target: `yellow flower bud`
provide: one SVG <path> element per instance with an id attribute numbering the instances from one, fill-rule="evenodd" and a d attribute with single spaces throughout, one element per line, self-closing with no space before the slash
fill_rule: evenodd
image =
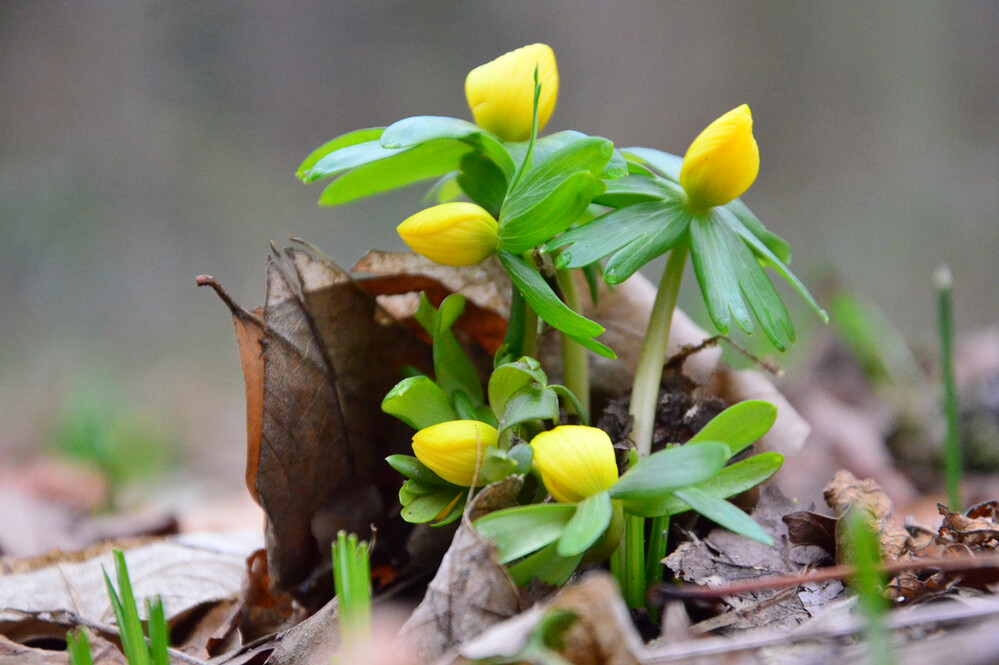
<path id="1" fill-rule="evenodd" d="M 546 488 L 555 500 L 562 503 L 577 503 L 590 496 L 610 488 L 619 479 L 613 446 L 608 435 L 600 429 L 586 426 L 560 426 L 535 436 L 531 443 L 534 453 L 534 461 L 537 465 Z"/>
<path id="2" fill-rule="evenodd" d="M 538 70 L 538 80 L 541 84 L 538 112 L 539 131 L 547 122 L 555 107 L 559 83 L 556 61 L 552 49 L 544 44 L 532 44 L 507 53 L 492 61 L 474 69 L 467 75 L 465 87 L 467 100 L 477 124 L 507 141 L 523 141 L 530 138 L 532 128 L 535 66 Z"/>
<path id="3" fill-rule="evenodd" d="M 472 203 L 455 202 L 438 205 L 424 210 L 408 218 L 397 227 L 397 231 L 404 241 L 413 251 L 437 263 L 453 266 L 464 266 L 478 264 L 495 252 L 498 242 L 498 223 L 486 210 Z"/>
<path id="4" fill-rule="evenodd" d="M 680 183 L 686 192 L 691 209 L 697 212 L 703 212 L 712 207 L 726 204 L 743 194 L 755 180 L 759 169 L 759 150 L 752 133 L 752 116 L 748 105 L 744 104 L 717 119 L 698 135 L 686 153 L 680 173 Z"/>
<path id="5" fill-rule="evenodd" d="M 443 479 L 460 486 L 468 487 L 472 485 L 476 470 L 481 464 L 487 447 L 496 446 L 498 433 L 496 429 L 487 424 L 472 420 L 458 420 L 440 423 L 420 430 L 413 437 L 412 447 L 416 456 L 420 461 Z M 481 486 L 485 481 L 481 474 L 476 485 Z"/>

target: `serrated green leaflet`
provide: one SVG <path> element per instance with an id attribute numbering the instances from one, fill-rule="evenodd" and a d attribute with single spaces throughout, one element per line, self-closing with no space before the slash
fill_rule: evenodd
<path id="1" fill-rule="evenodd" d="M 474 522 L 476 530 L 484 537 L 494 542 L 497 546 L 500 563 L 507 563 L 526 555 L 556 541 L 561 535 L 576 509 L 575 505 L 559 504 L 536 504 L 502 510 L 487 514 Z"/>
<path id="2" fill-rule="evenodd" d="M 728 334 L 732 317 L 739 327 L 748 334 L 753 332 L 753 324 L 741 294 L 741 289 L 736 275 L 733 271 L 733 260 L 730 243 L 737 240 L 729 228 L 722 225 L 716 212 L 712 210 L 706 215 L 694 218 L 690 223 L 691 257 L 695 273 L 713 323 L 721 333 Z"/>
<path id="3" fill-rule="evenodd" d="M 772 403 L 760 400 L 747 400 L 729 407 L 717 415 L 689 440 L 686 445 L 708 441 L 721 441 L 730 448 L 730 457 L 737 454 L 758 440 L 770 430 L 777 418 L 777 408 Z"/>
<path id="4" fill-rule="evenodd" d="M 618 252 L 612 260 L 617 262 L 619 281 L 623 281 L 646 262 L 666 251 L 683 235 L 689 223 L 689 216 L 681 202 L 660 200 L 640 203 L 613 211 L 587 224 L 571 230 L 547 243 L 544 250 L 549 251 L 562 247 L 567 247 L 557 257 L 556 266 L 560 268 L 579 268 L 590 264 L 610 254 Z"/>
<path id="5" fill-rule="evenodd" d="M 332 139 L 309 154 L 296 171 L 296 176 L 301 180 L 308 182 L 316 178 L 309 178 L 309 171 L 322 159 L 332 153 L 347 147 L 357 144 L 378 141 L 385 128 L 368 128 L 354 131 Z"/>
<path id="6" fill-rule="evenodd" d="M 773 545 L 773 538 L 762 529 L 750 516 L 740 509 L 727 501 L 717 498 L 696 488 L 686 488 L 676 490 L 675 495 L 690 505 L 695 511 L 719 525 L 735 533 L 755 541 L 768 545 Z"/>
<path id="7" fill-rule="evenodd" d="M 453 139 L 435 139 L 408 149 L 400 150 L 389 150 L 379 147 L 385 154 L 382 158 L 375 158 L 344 173 L 324 189 L 318 203 L 329 206 L 342 204 L 425 180 L 439 177 L 460 167 L 461 158 L 474 149 L 466 143 Z M 312 171 L 313 173 L 322 164 L 322 159 Z M 332 157 L 351 148 L 330 155 Z"/>
<path id="8" fill-rule="evenodd" d="M 610 358 L 616 357 L 612 351 L 592 338 L 604 332 L 603 327 L 571 310 L 560 300 L 541 276 L 520 257 L 505 251 L 498 251 L 498 257 L 519 292 L 540 318 L 553 327 L 565 333 L 599 355 Z"/>
<path id="9" fill-rule="evenodd" d="M 426 376 L 419 376 L 405 379 L 397 384 L 383 399 L 381 407 L 383 411 L 402 420 L 415 429 L 419 430 L 439 423 L 457 419 L 457 414 L 450 402 L 447 395 L 439 386 Z"/>
<path id="10" fill-rule="evenodd" d="M 695 484 L 711 478 L 722 469 L 729 456 L 729 449 L 726 444 L 719 442 L 704 442 L 694 446 L 683 446 L 668 448 L 655 453 L 640 461 L 630 469 L 609 490 L 611 498 L 626 500 L 641 500 L 660 497 L 676 488 Z"/>
<path id="11" fill-rule="evenodd" d="M 528 585 L 533 578 L 556 587 L 565 583 L 576 569 L 582 558 L 582 554 L 569 557 L 560 556 L 557 552 L 557 543 L 552 543 L 512 566 L 508 571 L 515 584 L 522 587 Z"/>
<path id="12" fill-rule="evenodd" d="M 752 488 L 770 478 L 780 467 L 783 461 L 783 456 L 773 452 L 757 455 L 724 468 L 715 477 L 694 486 L 699 490 L 717 498 L 728 498 Z M 632 514 L 644 517 L 669 516 L 683 513 L 692 509 L 689 505 L 671 493 L 657 499 L 625 501 L 625 510 Z"/>
<path id="13" fill-rule="evenodd" d="M 497 418 L 501 418 L 507 401 L 515 393 L 531 383 L 546 384 L 547 378 L 538 361 L 529 357 L 525 357 L 517 361 L 501 365 L 494 370 L 488 382 L 488 395 L 490 407 Z"/>
<path id="14" fill-rule="evenodd" d="M 641 147 L 621 148 L 621 153 L 627 158 L 635 159 L 657 171 L 663 176 L 677 183 L 679 182 L 679 176 L 683 162 L 682 157 L 654 149 Z"/>
<path id="15" fill-rule="evenodd" d="M 576 512 L 566 525 L 562 535 L 557 542 L 556 552 L 559 556 L 568 557 L 582 554 L 599 539 L 609 526 L 612 515 L 611 499 L 605 490 L 589 497 L 576 505 Z"/>
<path id="16" fill-rule="evenodd" d="M 725 207 L 716 209 L 724 223 L 735 233 L 744 240 L 750 248 L 765 264 L 770 266 L 788 282 L 808 303 L 824 322 L 828 323 L 828 315 L 818 304 L 804 285 L 790 270 L 786 264 L 761 240 Z"/>
<path id="17" fill-rule="evenodd" d="M 547 241 L 573 224 L 585 213 L 594 196 L 604 190 L 604 183 L 587 171 L 579 171 L 553 183 L 543 198 L 534 199 L 530 208 L 508 208 L 507 203 L 512 200 L 509 195 L 504 202 L 498 229 L 499 246 L 505 250 L 517 253 L 531 250 Z"/>

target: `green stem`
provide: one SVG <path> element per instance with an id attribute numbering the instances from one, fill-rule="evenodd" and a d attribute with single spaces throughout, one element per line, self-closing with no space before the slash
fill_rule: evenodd
<path id="1" fill-rule="evenodd" d="M 582 412 L 586 419 L 590 419 L 590 400 L 588 354 L 588 350 L 563 332 L 561 335 L 561 348 L 564 385 L 576 396 L 580 403 Z M 575 312 L 579 313 L 581 309 L 579 297 L 572 274 L 569 270 L 558 270 L 556 274 L 559 286 L 564 297 L 566 305 Z"/>
<path id="2" fill-rule="evenodd" d="M 635 375 L 629 412 L 635 418 L 631 437 L 634 442 L 640 459 L 650 455 L 660 385 L 663 367 L 667 353 L 668 341 L 679 288 L 689 249 L 684 241 L 672 249 L 662 276 L 641 351 Z"/>
<path id="3" fill-rule="evenodd" d="M 625 569 L 625 586 L 623 593 L 627 606 L 632 609 L 644 607 L 646 603 L 645 595 L 646 595 L 644 526 L 645 522 L 644 518 L 626 514 L 625 521 L 625 541 L 624 545 Z"/>
<path id="4" fill-rule="evenodd" d="M 670 516 L 656 516 L 651 522 L 649 540 L 647 544 L 646 565 L 646 587 L 650 588 L 661 583 L 663 579 L 663 568 L 662 560 L 666 555 L 668 531 L 670 522 Z M 658 624 L 660 617 L 658 607 L 648 606 L 650 617 L 654 624 Z"/>
<path id="5" fill-rule="evenodd" d="M 953 365 L 953 335 L 951 293 L 953 280 L 949 269 L 944 266 L 937 270 L 934 276 L 938 292 L 938 306 L 941 353 L 941 378 L 944 390 L 943 409 L 947 424 L 946 437 L 944 443 L 944 465 L 945 481 L 950 511 L 955 512 L 962 512 L 961 492 L 962 456 L 959 432 L 957 399 Z"/>

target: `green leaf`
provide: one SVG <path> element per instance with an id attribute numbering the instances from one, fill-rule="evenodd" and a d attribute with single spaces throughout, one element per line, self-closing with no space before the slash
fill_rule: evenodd
<path id="1" fill-rule="evenodd" d="M 582 554 L 602 536 L 610 524 L 612 513 L 611 501 L 608 493 L 604 491 L 588 497 L 578 504 L 574 515 L 567 524 L 563 533 L 557 543 L 556 551 L 559 556 L 570 557 Z"/>
<path id="2" fill-rule="evenodd" d="M 674 182 L 679 183 L 679 176 L 684 158 L 655 149 L 639 147 L 623 148 L 620 152 L 627 158 L 634 159 L 655 170 L 661 175 Z"/>
<path id="3" fill-rule="evenodd" d="M 787 266 L 769 247 L 752 232 L 725 207 L 715 209 L 729 227 L 742 238 L 745 242 L 762 261 L 771 267 L 787 281 L 807 302 L 824 322 L 828 323 L 828 315 L 818 304 L 804 285 L 790 270 Z"/>
<path id="4" fill-rule="evenodd" d="M 394 123 L 386 128 L 380 138 L 381 145 L 386 148 L 405 148 L 420 144 L 433 139 L 446 138 L 460 139 L 477 134 L 490 134 L 486 130 L 471 122 L 455 118 L 436 116 L 416 116 L 403 119 Z"/>
<path id="5" fill-rule="evenodd" d="M 791 257 L 790 245 L 785 240 L 766 229 L 762 223 L 741 199 L 737 198 L 723 207 L 741 222 L 743 226 L 753 234 L 785 264 L 790 263 Z"/>
<path id="6" fill-rule="evenodd" d="M 515 252 L 527 251 L 546 241 L 576 221 L 596 194 L 603 191 L 604 185 L 598 176 L 613 154 L 613 144 L 603 138 L 581 138 L 560 149 L 525 175 L 508 194 L 501 210 L 499 222 L 499 237 L 502 248 Z"/>
<path id="7" fill-rule="evenodd" d="M 677 194 L 676 187 L 671 187 L 664 181 L 658 178 L 638 175 L 626 175 L 620 178 L 607 182 L 605 191 L 593 199 L 593 203 L 619 208 L 646 201 L 663 199 Z"/>
<path id="8" fill-rule="evenodd" d="M 170 665 L 168 650 L 169 642 L 169 633 L 165 617 L 162 599 L 158 597 L 153 601 L 146 599 L 146 605 L 148 621 L 149 648 L 154 665 Z"/>
<path id="9" fill-rule="evenodd" d="M 419 430 L 439 423 L 457 419 L 457 414 L 450 402 L 447 395 L 439 386 L 426 376 L 419 376 L 405 379 L 392 388 L 382 401 L 381 407 L 383 411 L 398 418 L 415 429 Z"/>
<path id="10" fill-rule="evenodd" d="M 137 606 L 123 553 L 118 549 L 113 550 L 119 593 L 116 593 L 106 572 L 104 574 L 107 591 L 113 607 L 121 636 L 123 649 L 130 665 L 149 665 L 150 661 L 148 648 L 146 644 L 142 627 L 138 614 Z"/>
<path id="11" fill-rule="evenodd" d="M 591 338 L 605 332 L 603 327 L 573 311 L 560 300 L 541 276 L 520 257 L 502 250 L 497 253 L 500 260 L 517 289 L 540 318 L 553 327 L 566 333 L 588 348 L 605 357 L 612 358 L 616 357 L 611 350 Z"/>
<path id="12" fill-rule="evenodd" d="M 92 665 L 92 661 L 88 639 L 85 633 L 80 627 L 67 633 L 67 650 L 69 654 L 71 665 Z"/>
<path id="13" fill-rule="evenodd" d="M 432 485 L 454 486 L 441 478 L 434 472 L 419 461 L 415 456 L 397 454 L 386 457 L 386 461 L 391 467 L 402 475 L 408 478 Z"/>
<path id="14" fill-rule="evenodd" d="M 576 509 L 575 505 L 550 503 L 523 506 L 492 512 L 476 520 L 474 524 L 480 535 L 494 542 L 498 548 L 499 563 L 504 564 L 526 555 L 556 541 L 561 535 Z"/>
<path id="15" fill-rule="evenodd" d="M 508 180 L 513 174 L 515 167 L 513 160 L 500 140 L 493 134 L 474 124 L 464 120 L 437 116 L 417 116 L 401 120 L 386 128 L 379 141 L 384 148 L 403 148 L 415 146 L 436 139 L 456 139 L 474 147 L 478 153 L 492 161 L 504 174 L 504 180 Z"/>
<path id="16" fill-rule="evenodd" d="M 723 468 L 729 456 L 729 447 L 722 442 L 703 442 L 695 446 L 670 447 L 655 453 L 640 461 L 626 472 L 609 490 L 612 498 L 626 500 L 644 499 L 658 497 L 676 488 L 695 484 L 711 478 Z"/>
<path id="17" fill-rule="evenodd" d="M 714 497 L 722 499 L 737 495 L 763 482 L 772 476 L 782 466 L 783 456 L 777 453 L 770 452 L 754 456 L 724 468 L 713 479 L 694 485 L 697 489 Z M 689 511 L 691 506 L 671 494 L 656 499 L 633 501 L 625 501 L 625 510 L 632 514 L 644 517 L 671 516 Z"/>
<path id="18" fill-rule="evenodd" d="M 741 329 L 750 334 L 753 329 L 752 320 L 742 298 L 740 285 L 733 269 L 733 259 L 729 246 L 733 239 L 731 231 L 720 223 L 718 216 L 713 210 L 704 216 L 693 219 L 690 224 L 691 248 L 691 257 L 695 272 L 712 321 L 721 333 L 727 334 L 733 317 Z"/>
<path id="19" fill-rule="evenodd" d="M 559 555 L 557 551 L 557 543 L 552 543 L 509 568 L 508 572 L 516 585 L 522 587 L 527 586 L 533 579 L 537 579 L 541 582 L 555 586 L 562 586 L 577 568 L 582 558 L 582 554 L 566 557 Z"/>
<path id="20" fill-rule="evenodd" d="M 507 214 L 502 209 L 498 232 L 500 248 L 518 253 L 530 250 L 546 242 L 572 225 L 585 213 L 593 198 L 604 189 L 604 183 L 587 171 L 579 171 L 561 180 L 530 208 L 522 209 L 513 214 Z M 507 197 L 507 203 L 512 199 Z"/>
<path id="21" fill-rule="evenodd" d="M 411 523 L 424 523 L 432 521 L 464 491 L 462 488 L 443 488 L 430 494 L 420 495 L 407 505 L 402 508 L 401 515 L 405 520 Z"/>
<path id="22" fill-rule="evenodd" d="M 450 329 L 464 310 L 465 298 L 460 294 L 452 294 L 443 300 L 439 311 L 430 303 L 425 294 L 421 292 L 419 305 L 414 313 L 414 317 L 433 339 L 433 358 L 436 383 L 449 397 L 453 401 L 456 392 L 462 391 L 471 398 L 476 405 L 483 403 L 483 391 L 479 374 Z"/>
<path id="23" fill-rule="evenodd" d="M 439 179 L 431 187 L 421 199 L 421 204 L 428 207 L 430 206 L 453 201 L 462 195 L 462 190 L 457 181 L 458 172 L 450 172 Z"/>
<path id="24" fill-rule="evenodd" d="M 556 263 L 557 268 L 579 268 L 590 264 L 608 255 L 618 252 L 611 260 L 615 270 L 613 282 L 605 271 L 605 280 L 610 283 L 619 283 L 631 275 L 647 262 L 669 250 L 685 232 L 689 223 L 689 216 L 682 203 L 675 201 L 652 201 L 633 205 L 613 211 L 587 224 L 568 231 L 545 245 L 545 252 L 570 245 L 557 256 Z"/>
<path id="25" fill-rule="evenodd" d="M 376 161 L 393 157 L 402 154 L 402 150 L 384 148 L 377 140 L 366 141 L 341 148 L 322 157 L 307 171 L 302 175 L 302 180 L 307 183 L 313 182 L 320 179 L 338 175 L 356 167 Z"/>
<path id="26" fill-rule="evenodd" d="M 588 425 L 588 416 L 584 411 L 582 404 L 576 395 L 566 387 L 558 384 L 552 384 L 549 388 L 559 397 L 563 400 L 562 404 L 566 411 L 574 414 L 579 417 L 581 424 Z"/>
<path id="27" fill-rule="evenodd" d="M 500 421 L 500 431 L 505 430 L 525 422 L 537 419 L 543 420 L 547 419 L 557 423 L 559 416 L 559 405 L 556 393 L 549 388 L 529 385 L 524 387 L 516 393 L 507 401 L 502 419 Z"/>
<path id="28" fill-rule="evenodd" d="M 461 170 L 457 176 L 457 182 L 463 192 L 474 202 L 489 212 L 494 217 L 498 215 L 507 191 L 507 180 L 502 170 L 490 159 L 481 154 L 472 152 L 462 157 L 460 165 Z"/>
<path id="29" fill-rule="evenodd" d="M 329 154 L 353 145 L 377 141 L 383 133 L 384 128 L 371 128 L 353 131 L 335 138 L 329 141 L 310 153 L 296 171 L 296 177 L 307 182 L 316 178 L 309 178 L 309 173 L 318 162 Z"/>
<path id="30" fill-rule="evenodd" d="M 461 158 L 473 149 L 466 143 L 452 139 L 436 139 L 402 151 L 380 148 L 385 155 L 381 158 L 376 158 L 354 168 L 339 177 L 324 189 L 318 203 L 329 206 L 343 204 L 368 196 L 381 193 L 428 179 L 437 178 L 460 167 Z"/>
<path id="31" fill-rule="evenodd" d="M 547 384 L 547 378 L 538 361 L 533 358 L 526 356 L 519 360 L 498 366 L 491 375 L 488 384 L 488 399 L 493 412 L 498 419 L 502 417 L 507 401 L 518 391 L 532 383 L 537 383 L 543 386 Z"/>
<path id="32" fill-rule="evenodd" d="M 729 456 L 734 456 L 758 440 L 770 430 L 777 417 L 777 407 L 769 402 L 758 400 L 746 400 L 729 407 L 717 415 L 689 440 L 686 445 L 708 441 L 722 441 L 730 448 Z"/>
<path id="33" fill-rule="evenodd" d="M 676 490 L 675 495 L 690 505 L 695 511 L 719 525 L 737 534 L 766 545 L 774 545 L 773 538 L 762 529 L 759 524 L 743 511 L 729 502 L 715 497 L 696 488 L 689 487 Z"/>
<path id="34" fill-rule="evenodd" d="M 730 247 L 733 264 L 744 297 L 767 337 L 777 350 L 786 351 L 795 339 L 795 332 L 792 320 L 775 288 L 754 254 L 734 233 Z"/>

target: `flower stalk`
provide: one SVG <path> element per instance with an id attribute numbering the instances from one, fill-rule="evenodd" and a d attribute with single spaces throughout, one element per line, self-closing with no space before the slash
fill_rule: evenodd
<path id="1" fill-rule="evenodd" d="M 590 416 L 590 396 L 588 354 L 587 349 L 562 331 L 561 336 L 561 349 L 563 372 L 563 381 L 565 385 L 579 400 L 581 411 L 588 420 Z M 557 273 L 557 280 L 567 306 L 578 314 L 581 308 L 579 295 L 572 275 L 569 270 L 559 269 Z"/>
<path id="2" fill-rule="evenodd" d="M 631 437 L 640 458 L 650 455 L 662 371 L 666 357 L 673 315 L 676 307 L 679 289 L 689 249 L 684 243 L 676 246 L 671 251 L 660 282 L 640 356 L 633 384 L 629 413 L 634 419 Z"/>

